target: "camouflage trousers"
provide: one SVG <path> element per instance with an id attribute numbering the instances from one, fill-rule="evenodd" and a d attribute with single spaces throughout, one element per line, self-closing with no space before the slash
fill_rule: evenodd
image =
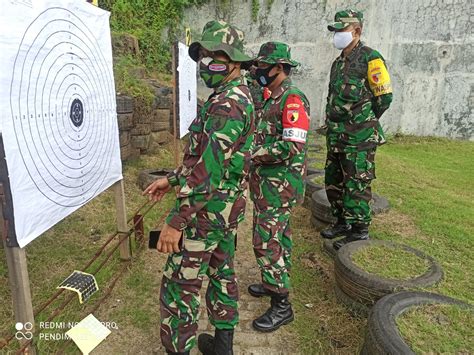
<path id="1" fill-rule="evenodd" d="M 162 342 L 167 351 L 178 352 L 184 352 L 194 347 L 196 340 L 196 334 L 198 327 L 200 300 L 200 291 L 205 274 L 209 277 L 209 283 L 206 294 L 206 302 L 209 319 L 212 325 L 219 329 L 233 329 L 238 323 L 238 289 L 234 266 L 236 229 L 213 230 L 207 231 L 188 228 L 185 232 L 185 242 L 183 251 L 169 255 L 163 274 L 160 296 L 161 326 L 160 333 Z"/>
<path id="2" fill-rule="evenodd" d="M 263 286 L 267 289 L 275 293 L 286 294 L 289 292 L 290 284 L 291 257 L 292 243 L 291 231 L 289 221 L 291 212 L 291 208 L 275 208 L 273 207 L 259 208 L 255 203 L 253 217 L 253 245 L 254 251 L 261 274 Z"/>
<path id="3" fill-rule="evenodd" d="M 375 149 L 371 150 L 349 153 L 340 153 L 328 152 L 327 157 L 325 171 L 325 183 L 326 193 L 331 206 L 333 215 L 340 220 L 344 220 L 350 224 L 370 224 L 371 220 L 371 208 L 369 203 L 372 199 L 371 182 L 375 177 Z"/>

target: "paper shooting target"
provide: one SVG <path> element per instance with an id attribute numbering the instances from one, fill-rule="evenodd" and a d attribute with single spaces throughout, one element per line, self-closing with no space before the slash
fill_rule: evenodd
<path id="1" fill-rule="evenodd" d="M 49 8 L 40 14 L 28 27 L 20 44 L 13 68 L 12 86 L 10 101 L 15 133 L 21 155 L 30 176 L 41 193 L 50 200 L 60 205 L 69 207 L 79 205 L 93 198 L 102 185 L 105 175 L 100 173 L 107 169 L 111 162 L 112 147 L 115 143 L 116 124 L 113 75 L 90 30 L 81 19 L 69 10 L 62 8 Z"/>
<path id="2" fill-rule="evenodd" d="M 39 6 L 26 8 L 18 25 L 12 24 L 17 43 L 7 37 L 12 31 L 6 33 L 2 41 L 7 43 L 7 53 L 5 60 L 10 67 L 9 78 L 3 74 L 2 86 L 8 78 L 8 95 L 9 102 L 5 102 L 8 115 L 3 118 L 2 131 L 5 142 L 5 147 L 14 203 L 16 211 L 23 204 L 28 192 L 25 186 L 31 186 L 37 197 L 34 203 L 45 199 L 50 202 L 38 208 L 45 208 L 51 212 L 66 208 L 67 214 L 89 201 L 121 177 L 121 168 L 116 113 L 115 88 L 113 74 L 108 13 L 82 1 L 55 1 L 43 1 Z M 13 5 L 12 14 L 6 20 L 19 15 L 20 5 Z M 25 174 L 11 174 L 16 169 L 23 170 Z"/>

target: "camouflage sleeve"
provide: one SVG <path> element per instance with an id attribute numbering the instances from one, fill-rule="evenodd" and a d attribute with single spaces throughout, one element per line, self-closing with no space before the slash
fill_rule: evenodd
<path id="1" fill-rule="evenodd" d="M 368 60 L 368 80 L 369 86 L 373 94 L 372 104 L 373 110 L 377 118 L 380 118 L 384 112 L 388 109 L 392 101 L 393 96 L 392 91 L 391 79 L 386 66 L 385 61 L 381 54 L 377 51 L 373 50 L 370 54 Z"/>
<path id="2" fill-rule="evenodd" d="M 167 177 L 168 181 L 171 186 L 175 186 L 179 185 L 179 178 L 181 174 L 182 168 L 182 166 L 180 166 L 173 171 L 168 174 Z"/>
<path id="3" fill-rule="evenodd" d="M 285 101 L 282 117 L 283 132 L 281 140 L 256 147 L 252 153 L 252 163 L 262 165 L 271 164 L 278 164 L 290 159 L 304 150 L 307 136 L 307 132 L 309 128 L 309 116 L 307 108 L 304 104 L 300 96 L 296 94 L 290 94 Z"/>
<path id="4" fill-rule="evenodd" d="M 246 112 L 235 100 L 228 99 L 227 103 L 222 101 L 217 105 L 211 105 L 203 128 L 202 145 L 202 153 L 182 184 L 177 196 L 176 206 L 170 213 L 166 221 L 172 227 L 179 230 L 184 230 L 198 211 L 204 207 L 216 191 L 224 175 L 225 170 L 229 163 L 236 145 L 245 128 Z"/>

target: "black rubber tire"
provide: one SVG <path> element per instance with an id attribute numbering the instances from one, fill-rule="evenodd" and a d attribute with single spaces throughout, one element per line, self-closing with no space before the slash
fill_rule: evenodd
<path id="1" fill-rule="evenodd" d="M 121 95 L 117 95 L 116 98 L 116 103 L 117 113 L 121 114 L 124 113 L 132 113 L 134 109 L 134 103 L 133 98 L 127 96 Z"/>
<path id="2" fill-rule="evenodd" d="M 310 220 L 312 226 L 319 231 L 320 231 L 328 227 L 329 224 L 316 218 L 313 216 L 312 215 Z"/>
<path id="3" fill-rule="evenodd" d="M 171 169 L 147 169 L 140 172 L 138 178 L 138 186 L 139 186 L 141 190 L 145 190 L 151 183 L 159 178 L 163 177 L 167 177 L 165 176 L 173 170 Z"/>
<path id="4" fill-rule="evenodd" d="M 306 182 L 305 195 L 306 196 L 310 198 L 314 192 L 324 189 L 324 185 L 313 182 L 312 179 L 316 178 L 317 177 L 321 175 L 313 174 L 312 175 L 308 175 L 306 178 Z"/>
<path id="5" fill-rule="evenodd" d="M 311 207 L 312 215 L 316 218 L 322 221 L 326 222 L 330 224 L 334 223 L 337 219 L 332 215 L 331 208 L 329 202 L 327 198 L 325 188 L 320 190 L 316 191 L 312 194 L 311 199 Z"/>
<path id="6" fill-rule="evenodd" d="M 332 215 L 330 203 L 329 202 L 323 185 L 319 185 L 322 189 L 314 191 L 311 197 L 311 208 L 313 215 L 319 219 L 333 224 L 336 220 Z M 372 214 L 376 215 L 388 211 L 390 208 L 389 201 L 385 198 L 376 194 L 373 194 L 373 198 L 371 202 Z M 309 177 L 313 177 L 312 175 Z"/>
<path id="7" fill-rule="evenodd" d="M 355 301 L 371 306 L 377 301 L 385 295 L 400 291 L 432 286 L 441 280 L 443 276 L 442 270 L 439 264 L 431 257 L 418 250 L 402 244 L 379 240 L 366 240 L 364 241 L 358 241 L 347 244 L 340 248 L 335 259 L 335 281 L 341 290 Z M 368 247 L 372 245 L 383 245 L 400 248 L 419 257 L 428 261 L 430 265 L 428 270 L 423 274 L 412 279 L 404 280 L 387 279 L 367 272 L 358 267 L 352 260 L 352 254 L 362 248 Z"/>
<path id="8" fill-rule="evenodd" d="M 334 241 L 335 241 L 341 238 L 329 239 L 323 239 L 322 237 L 322 250 L 332 258 L 334 259 L 337 253 L 337 249 L 336 251 L 333 246 Z"/>
<path id="9" fill-rule="evenodd" d="M 321 169 L 309 167 L 307 169 L 307 176 L 311 175 L 320 176 L 324 176 L 325 174 L 325 170 L 323 169 Z"/>
<path id="10" fill-rule="evenodd" d="M 415 354 L 409 346 L 403 339 L 400 334 L 396 322 L 396 318 L 410 308 L 421 305 L 434 304 L 458 304 L 469 310 L 474 311 L 474 307 L 460 300 L 437 294 L 425 292 L 410 291 L 408 292 L 401 292 L 388 295 L 379 300 L 371 310 L 368 321 L 368 327 L 364 344 L 362 349 L 361 354 L 373 355 L 386 354 Z"/>
<path id="11" fill-rule="evenodd" d="M 354 300 L 343 292 L 336 284 L 334 290 L 336 295 L 336 299 L 345 306 L 352 315 L 358 317 L 366 317 L 369 315 L 370 309 L 367 305 L 361 303 Z"/>

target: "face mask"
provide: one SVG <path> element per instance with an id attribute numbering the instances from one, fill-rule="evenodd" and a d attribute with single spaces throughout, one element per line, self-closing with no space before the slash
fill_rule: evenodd
<path id="1" fill-rule="evenodd" d="M 333 39 L 333 43 L 336 48 L 340 50 L 342 50 L 348 46 L 352 41 L 353 40 L 352 33 L 353 32 L 335 32 L 334 35 Z"/>
<path id="2" fill-rule="evenodd" d="M 256 69 L 256 80 L 260 86 L 267 87 L 275 80 L 278 74 L 276 74 L 270 77 L 269 73 L 275 65 L 272 65 L 267 68 L 263 69 L 259 68 Z"/>
<path id="3" fill-rule="evenodd" d="M 205 57 L 200 61 L 199 66 L 199 73 L 201 77 L 205 83 L 207 87 L 211 88 L 215 88 L 221 85 L 226 77 L 229 75 L 229 68 L 228 63 L 216 60 L 210 57 Z"/>

